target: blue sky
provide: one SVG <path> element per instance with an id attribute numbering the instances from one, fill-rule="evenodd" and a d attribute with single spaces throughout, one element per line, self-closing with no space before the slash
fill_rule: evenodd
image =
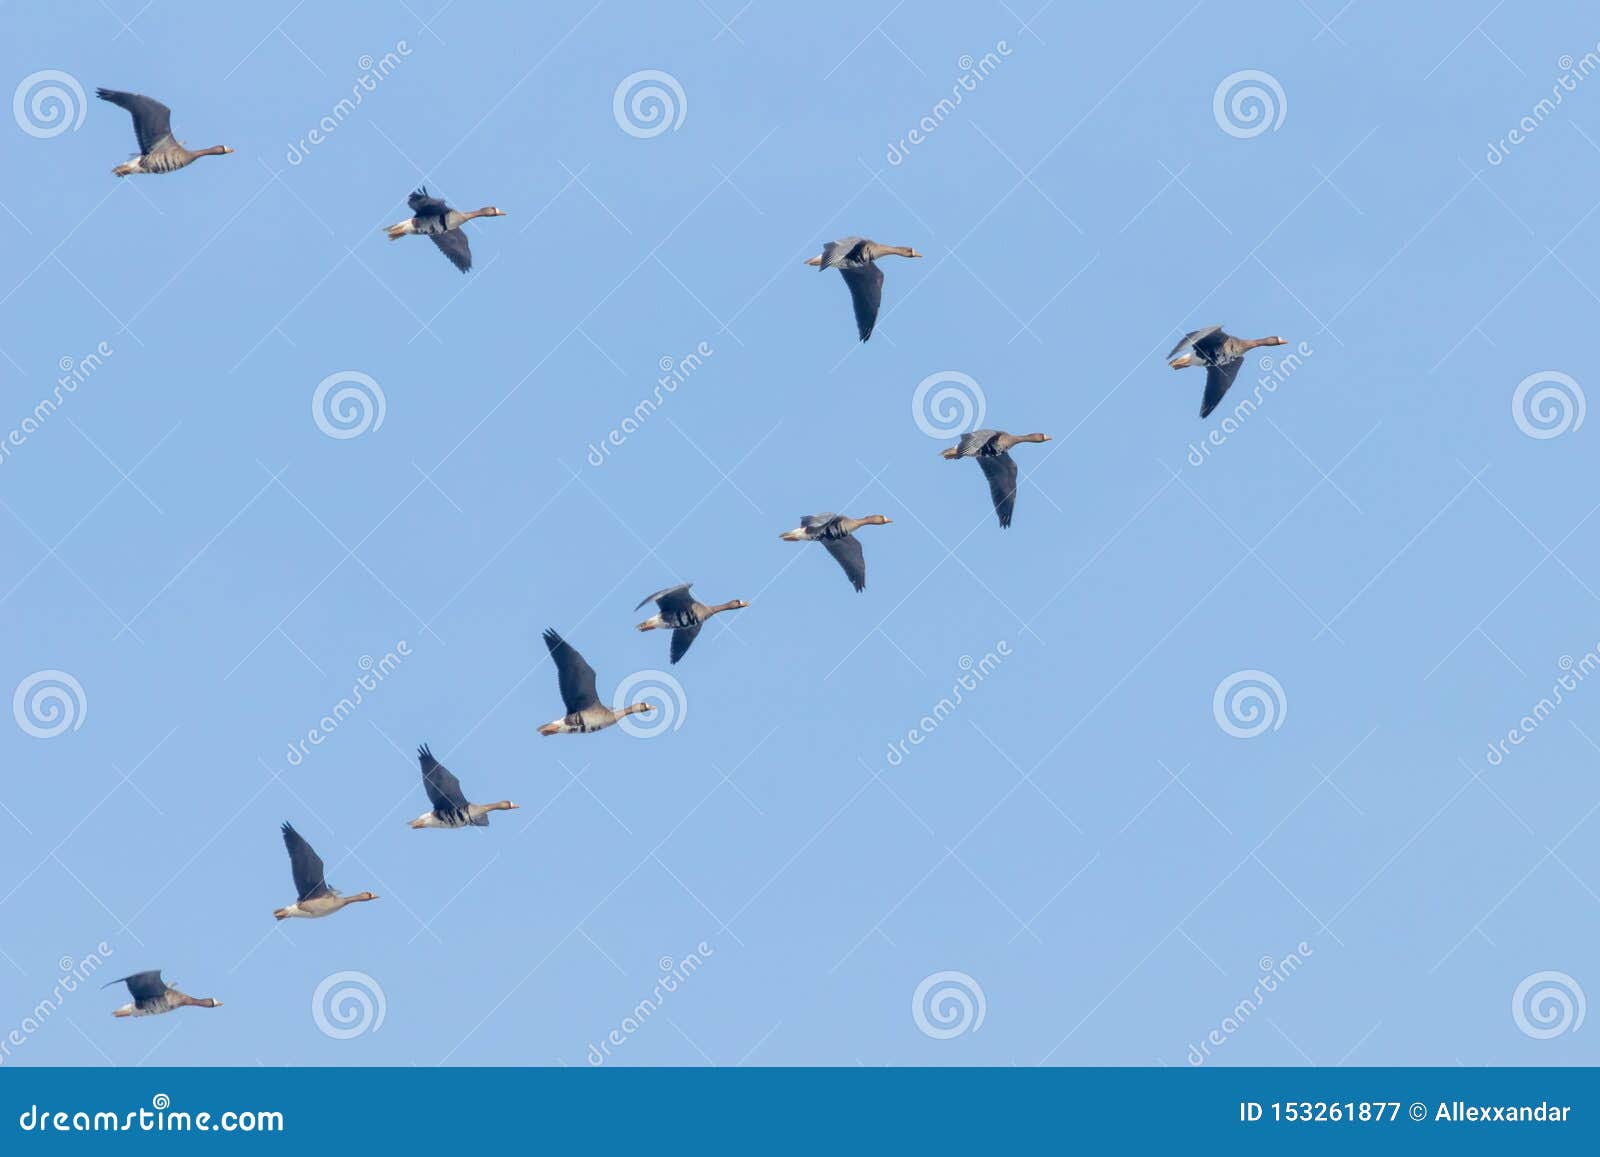
<path id="1" fill-rule="evenodd" d="M 4 1058 L 12 1064 L 579 1064 L 614 1029 L 613 1064 L 1179 1064 L 1214 1030 L 1210 1064 L 1595 1063 L 1595 1032 L 1572 1032 L 1597 951 L 1600 680 L 1582 681 L 1600 641 L 1593 423 L 1580 422 L 1599 277 L 1600 80 L 1580 72 L 1600 33 L 1580 4 L 1408 14 L 1377 4 L 945 5 L 595 5 L 542 13 L 426 3 L 228 10 L 114 0 L 102 6 L 8 5 L 7 82 L 62 71 L 74 127 L 7 125 L 0 429 L 19 429 L 69 365 L 109 354 L 0 460 L 3 691 L 65 671 L 71 726 L 23 712 L 0 729 L 4 1030 L 52 994 L 60 966 L 108 946 L 102 978 L 152 966 L 223 1010 L 113 1022 L 120 992 L 72 992 Z M 539 630 L 559 628 L 597 668 L 602 692 L 666 664 L 667 639 L 633 631 L 643 594 L 688 579 L 702 599 L 753 604 L 709 625 L 666 689 L 677 725 L 658 735 L 535 736 L 561 708 Z M 944 463 L 911 409 L 919 382 L 953 371 L 975 382 L 991 425 L 1055 437 L 1023 448 L 1016 524 L 997 530 L 977 466 Z M 179 138 L 238 150 L 169 177 L 112 179 L 133 145 L 127 115 L 92 98 L 96 85 L 148 93 L 171 105 Z M 1212 419 L 1196 419 L 1204 375 L 1163 365 L 1177 334 L 1219 321 L 1241 336 L 1283 335 L 1297 362 L 1248 365 Z M 885 259 L 885 309 L 870 343 L 855 342 L 846 288 L 800 262 L 848 233 L 917 248 L 923 260 Z M 456 770 L 472 799 L 518 801 L 486 831 L 414 833 L 419 742 Z M 461 277 L 422 239 L 382 240 L 422 181 L 457 205 L 508 211 L 468 226 L 477 269 Z M 289 818 L 324 855 L 333 885 L 382 897 L 325 921 L 273 923 L 293 894 L 277 824 Z M 894 519 L 862 533 L 870 582 L 858 597 L 821 549 L 778 541 L 800 514 L 829 509 Z M 377 385 L 384 408 L 357 437 L 328 437 L 311 412 L 318 383 L 350 371 Z M 311 1012 L 319 984 L 347 971 L 384 1016 L 342 1040 Z M 644 69 L 673 78 L 674 128 L 615 119 L 617 86 Z M 710 351 L 599 467 L 587 460 L 673 364 Z M 389 652 L 401 661 L 297 764 L 289 750 Z M 1219 686 L 1263 671 L 1272 726 L 1213 711 Z M 1271 121 L 1229 120 L 1226 77 L 1255 70 Z M 948 972 L 950 1036 L 912 1001 L 925 979 Z M 334 110 L 385 53 L 396 61 L 353 109 Z M 1565 672 L 1572 687 L 1528 729 L 1519 724 Z M 658 978 L 694 953 L 700 967 L 664 996 Z M 327 116 L 335 127 L 291 164 L 291 147 Z M 934 127 L 891 164 L 889 151 L 927 116 Z M 923 723 L 967 676 L 958 708 Z M 956 107 L 937 108 L 990 55 Z"/>

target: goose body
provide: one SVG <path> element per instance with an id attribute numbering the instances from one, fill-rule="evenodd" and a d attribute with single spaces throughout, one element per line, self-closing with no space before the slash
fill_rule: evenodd
<path id="1" fill-rule="evenodd" d="M 113 174 L 120 177 L 137 174 L 164 174 L 186 167 L 202 156 L 232 154 L 234 149 L 219 145 L 199 150 L 189 150 L 173 137 L 170 123 L 171 109 L 161 102 L 144 95 L 98 88 L 96 96 L 125 109 L 131 115 L 140 152 L 134 158 L 113 168 Z"/>
<path id="2" fill-rule="evenodd" d="M 557 671 L 559 688 L 566 714 L 537 729 L 541 736 L 569 733 L 590 733 L 610 727 L 628 715 L 650 712 L 651 706 L 646 702 L 633 703 L 617 711 L 601 703 L 596 692 L 595 673 L 582 656 L 553 629 L 545 629 L 543 637 Z"/>
<path id="3" fill-rule="evenodd" d="M 877 258 L 889 255 L 916 258 L 923 256 L 910 247 L 890 246 L 859 237 L 848 237 L 824 244 L 821 254 L 808 260 L 805 264 L 823 270 L 838 269 L 849 289 L 860 340 L 866 342 L 873 332 L 881 303 L 884 276 L 876 263 Z"/>
<path id="4" fill-rule="evenodd" d="M 1219 324 L 1187 333 L 1168 354 L 1169 359 L 1188 347 L 1193 352 L 1169 362 L 1172 369 L 1181 369 L 1193 365 L 1202 365 L 1207 369 L 1206 385 L 1200 412 L 1201 419 L 1208 417 L 1233 383 L 1242 365 L 1244 355 L 1253 348 L 1287 344 L 1283 338 L 1275 336 L 1253 339 L 1242 339 L 1225 333 Z"/>
<path id="5" fill-rule="evenodd" d="M 280 827 L 290 863 L 298 898 L 294 903 L 274 911 L 275 919 L 325 917 L 353 903 L 370 901 L 379 898 L 369 891 L 346 896 L 326 885 L 323 860 L 288 822 Z"/>
<path id="6" fill-rule="evenodd" d="M 700 603 L 690 595 L 691 583 L 685 583 L 650 594 L 636 606 L 635 611 L 651 601 L 657 603 L 658 613 L 637 625 L 637 630 L 671 629 L 673 633 L 670 648 L 670 660 L 674 665 L 684 656 L 704 624 L 711 617 L 724 611 L 747 608 L 749 604 L 741 598 L 713 606 Z"/>
<path id="7" fill-rule="evenodd" d="M 1001 528 L 1009 528 L 1014 513 L 1018 472 L 1016 463 L 1008 451 L 1020 443 L 1042 443 L 1051 439 L 1043 433 L 1020 435 L 989 429 L 979 429 L 964 435 L 956 446 L 944 450 L 941 456 L 949 461 L 975 457 L 988 481 L 992 500 Z"/>
<path id="8" fill-rule="evenodd" d="M 800 526 L 779 535 L 783 540 L 794 542 L 821 542 L 839 564 L 858 593 L 864 590 L 866 579 L 864 556 L 860 542 L 854 535 L 854 531 L 865 525 L 887 525 L 893 521 L 879 513 L 861 518 L 852 518 L 828 512 L 802 517 Z"/>
<path id="9" fill-rule="evenodd" d="M 148 970 L 110 981 L 102 988 L 124 982 L 134 1000 L 112 1011 L 115 1017 L 137 1017 L 167 1013 L 182 1007 L 216 1008 L 222 1005 L 221 1001 L 210 998 L 194 998 L 166 984 L 162 978 L 160 970 Z"/>
<path id="10" fill-rule="evenodd" d="M 450 208 L 443 200 L 430 196 L 425 187 L 412 193 L 407 200 L 414 215 L 386 228 L 386 234 L 391 241 L 409 235 L 428 236 L 453 265 L 464 273 L 471 269 L 472 259 L 468 240 L 461 228 L 465 222 L 481 217 L 505 216 L 505 212 L 491 205 L 466 213 Z"/>
<path id="11" fill-rule="evenodd" d="M 412 829 L 440 828 L 487 827 L 491 812 L 516 809 L 517 805 L 508 800 L 487 804 L 470 803 L 465 799 L 459 779 L 434 757 L 425 743 L 418 750 L 424 788 L 433 808 L 409 823 Z"/>

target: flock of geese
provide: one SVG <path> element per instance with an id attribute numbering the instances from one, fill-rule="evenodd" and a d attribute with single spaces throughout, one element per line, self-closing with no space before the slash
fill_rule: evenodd
<path id="1" fill-rule="evenodd" d="M 631 715 L 653 710 L 641 701 L 613 708 L 599 699 L 594 669 L 559 633 L 549 628 L 542 634 L 556 671 L 564 714 L 537 729 L 542 736 L 600 731 Z M 170 108 L 149 96 L 100 88 L 96 95 L 130 113 L 140 153 L 111 170 L 117 176 L 170 173 L 187 167 L 200 158 L 234 153 L 227 145 L 191 150 L 173 138 Z M 889 255 L 911 259 L 923 256 L 911 247 L 885 245 L 859 236 L 827 242 L 805 265 L 839 272 L 849 291 L 859 340 L 869 340 L 880 312 L 884 279 L 878 260 Z M 1186 334 L 1167 356 L 1172 369 L 1202 366 L 1208 371 L 1200 416 L 1208 417 L 1231 386 L 1249 350 L 1262 346 L 1285 344 L 1282 338 L 1240 339 L 1211 326 Z M 985 476 L 1000 528 L 1010 527 L 1015 509 L 1018 469 L 1010 451 L 1020 444 L 1049 442 L 1047 434 L 978 429 L 964 435 L 941 455 L 945 460 L 975 459 Z M 294 902 L 274 910 L 275 919 L 327 917 L 351 905 L 378 899 L 370 890 L 345 895 L 327 884 L 323 859 L 287 821 L 281 829 L 295 892 Z M 385 228 L 390 241 L 413 235 L 428 237 L 455 268 L 466 273 L 473 265 L 464 225 L 469 221 L 506 215 L 494 205 L 463 213 L 423 189 L 407 198 L 413 216 Z M 418 752 L 423 788 L 431 807 L 409 824 L 412 829 L 485 827 L 492 813 L 518 807 L 508 799 L 484 804 L 468 802 L 458 778 L 423 745 Z M 780 535 L 784 541 L 822 543 L 858 593 L 866 589 L 866 565 L 858 529 L 891 524 L 882 513 L 854 518 L 827 511 L 802 517 L 799 526 Z M 681 661 L 710 617 L 749 606 L 742 598 L 710 606 L 697 601 L 687 583 L 660 590 L 640 601 L 636 610 L 653 601 L 658 612 L 638 625 L 638 631 L 671 630 L 670 662 Z M 133 1001 L 114 1010 L 114 1017 L 155 1015 L 186 1007 L 217 1008 L 221 1000 L 192 997 L 167 984 L 156 969 L 109 982 L 126 984 Z"/>

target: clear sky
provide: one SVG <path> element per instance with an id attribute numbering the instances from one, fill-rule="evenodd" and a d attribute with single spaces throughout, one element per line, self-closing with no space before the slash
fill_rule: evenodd
<path id="1" fill-rule="evenodd" d="M 114 1022 L 120 990 L 68 992 L 6 1064 L 583 1064 L 614 1029 L 609 1064 L 1184 1064 L 1215 1029 L 1209 1064 L 1596 1063 L 1600 1033 L 1573 1031 L 1578 993 L 1599 994 L 1600 539 L 1593 471 L 1600 419 L 1579 422 L 1600 287 L 1600 83 L 1592 6 L 1442 7 L 1424 17 L 1378 3 L 976 4 L 583 4 L 539 12 L 435 1 L 298 7 L 109 3 L 6 5 L 5 84 L 56 69 L 73 123 L 60 132 L 24 93 L 4 140 L 0 356 L 0 693 L 64 671 L 68 716 L 17 710 L 1 729 L 0 1030 L 18 1029 L 70 965 L 107 946 L 96 980 L 150 967 L 224 1009 Z M 598 670 L 601 693 L 668 662 L 665 635 L 635 633 L 644 594 L 689 579 L 702 599 L 753 604 L 711 623 L 674 674 L 675 729 L 539 739 L 561 704 L 539 631 L 559 628 Z M 912 413 L 919 382 L 950 371 L 976 382 L 990 425 L 1055 439 L 1023 448 L 1016 524 L 998 530 L 978 466 L 944 462 Z M 127 114 L 92 97 L 99 85 L 165 100 L 182 140 L 237 149 L 172 176 L 112 179 L 134 145 Z M 889 259 L 878 333 L 860 344 L 840 277 L 801 266 L 823 241 L 855 233 L 926 255 Z M 1254 353 L 1219 411 L 1199 421 L 1203 375 L 1162 361 L 1183 331 L 1212 323 L 1291 344 Z M 422 741 L 483 801 L 516 800 L 486 831 L 413 832 Z M 458 206 L 508 212 L 467 226 L 478 268 L 461 276 L 423 239 L 382 239 L 422 182 Z M 382 897 L 319 922 L 271 920 L 294 896 L 277 826 L 287 818 L 323 853 L 332 885 Z M 805 512 L 889 515 L 862 533 L 870 582 L 857 596 L 821 548 L 778 540 Z M 344 971 L 385 1014 L 346 1040 L 319 1029 L 313 994 Z M 332 383 L 384 401 L 357 437 L 312 414 L 319 383 Z M 1265 672 L 1271 724 L 1220 711 L 1213 700 L 1237 672 Z M 615 98 L 625 77 L 664 71 L 671 127 Z M 319 743 L 293 751 L 364 675 L 363 659 L 387 671 Z M 685 357 L 708 350 L 604 455 L 595 450 Z M 1250 69 L 1272 107 L 1232 106 L 1224 78 Z M 1563 673 L 1574 687 L 1523 726 Z"/>

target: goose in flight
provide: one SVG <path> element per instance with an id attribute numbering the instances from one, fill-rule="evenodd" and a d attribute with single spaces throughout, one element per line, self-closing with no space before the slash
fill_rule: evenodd
<path id="1" fill-rule="evenodd" d="M 616 711 L 601 703 L 596 692 L 595 672 L 578 652 L 553 629 L 545 629 L 543 636 L 558 674 L 558 684 L 565 711 L 563 716 L 540 727 L 537 732 L 543 737 L 563 733 L 590 733 L 609 727 L 629 715 L 649 712 L 652 708 L 648 702 L 636 702 Z"/>
<path id="2" fill-rule="evenodd" d="M 1049 436 L 1042 433 L 1020 435 L 989 429 L 979 429 L 964 435 L 956 446 L 945 449 L 940 456 L 946 459 L 976 458 L 988 481 L 992 500 L 1001 528 L 1010 528 L 1015 505 L 1018 470 L 1009 450 L 1020 443 L 1040 443 L 1050 441 Z"/>
<path id="3" fill-rule="evenodd" d="M 293 917 L 316 918 L 325 917 L 353 903 L 371 901 L 379 898 L 367 890 L 347 897 L 326 885 L 323 860 L 288 822 L 280 827 L 290 861 L 293 879 L 297 893 L 297 900 L 287 907 L 276 909 L 273 914 L 277 920 Z"/>
<path id="4" fill-rule="evenodd" d="M 838 269 L 850 291 L 860 340 L 865 343 L 872 334 L 880 307 L 884 275 L 875 262 L 877 258 L 888 255 L 919 259 L 921 254 L 909 247 L 889 246 L 858 237 L 848 237 L 826 243 L 821 254 L 804 262 L 821 270 Z"/>
<path id="5" fill-rule="evenodd" d="M 508 800 L 487 804 L 470 803 L 465 798 L 459 780 L 447 767 L 435 759 L 427 745 L 423 744 L 418 750 L 424 789 L 433 808 L 410 822 L 412 829 L 438 828 L 485 827 L 489 825 L 489 813 L 504 810 L 514 810 L 519 806 Z"/>
<path id="6" fill-rule="evenodd" d="M 670 647 L 670 660 L 674 665 L 684 656 L 708 618 L 724 611 L 747 608 L 749 604 L 741 598 L 711 606 L 698 602 L 690 594 L 691 583 L 685 583 L 650 594 L 636 606 L 636 610 L 653 601 L 658 605 L 658 614 L 638 624 L 637 630 L 669 629 L 673 631 Z"/>
<path id="7" fill-rule="evenodd" d="M 1168 363 L 1175 370 L 1201 364 L 1207 368 L 1206 384 L 1200 414 L 1202 420 L 1211 413 L 1234 382 L 1246 353 L 1253 348 L 1287 344 L 1283 338 L 1275 336 L 1253 339 L 1241 339 L 1225 333 L 1220 324 L 1187 333 L 1169 353 L 1169 359 L 1189 346 L 1193 352 Z"/>
<path id="8" fill-rule="evenodd" d="M 192 152 L 174 139 L 170 125 L 171 111 L 169 107 L 151 97 L 127 92 L 98 88 L 95 95 L 126 110 L 131 114 L 139 150 L 138 156 L 113 168 L 113 174 L 119 177 L 136 174 L 159 174 L 172 172 L 190 165 L 197 157 L 230 154 L 236 151 L 230 147 L 218 145 Z"/>
<path id="9" fill-rule="evenodd" d="M 866 579 L 864 556 L 861 545 L 853 532 L 863 526 L 890 524 L 892 520 L 878 513 L 860 518 L 851 518 L 829 512 L 803 516 L 799 527 L 781 534 L 780 539 L 795 542 L 821 541 L 830 554 L 839 564 L 858 593 L 864 590 Z"/>
<path id="10" fill-rule="evenodd" d="M 184 1007 L 214 1008 L 222 1006 L 222 1002 L 213 998 L 194 998 L 168 985 L 163 981 L 160 970 L 148 970 L 109 982 L 102 988 L 125 982 L 133 999 L 131 1003 L 118 1007 L 111 1015 L 120 1018 L 163 1014 Z"/>
<path id="11" fill-rule="evenodd" d="M 471 269 L 472 261 L 468 240 L 461 227 L 467 221 L 481 217 L 494 217 L 507 215 L 501 210 L 490 205 L 467 213 L 450 208 L 443 200 L 430 196 L 425 187 L 412 193 L 407 200 L 414 216 L 387 227 L 386 232 L 390 241 L 412 234 L 428 236 L 445 256 L 463 273 Z"/>

